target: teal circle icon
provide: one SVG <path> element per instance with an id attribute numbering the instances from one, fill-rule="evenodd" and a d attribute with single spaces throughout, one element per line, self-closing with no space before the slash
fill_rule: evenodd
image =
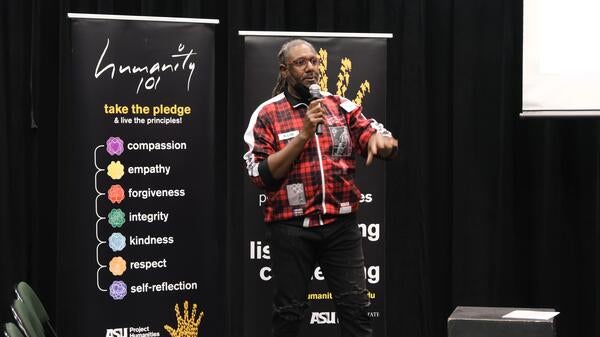
<path id="1" fill-rule="evenodd" d="M 125 217 L 125 213 L 120 209 L 113 209 L 109 212 L 108 217 L 108 221 L 110 225 L 114 228 L 120 228 L 124 224 L 126 220 Z"/>

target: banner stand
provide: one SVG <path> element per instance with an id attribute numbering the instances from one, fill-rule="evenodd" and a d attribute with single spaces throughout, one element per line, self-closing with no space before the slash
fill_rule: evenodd
<path id="1" fill-rule="evenodd" d="M 58 331 L 61 336 L 134 337 L 180 336 L 223 336 L 225 311 L 222 266 L 225 252 L 219 251 L 218 217 L 215 213 L 214 165 L 201 159 L 212 158 L 216 140 L 212 125 L 214 120 L 214 25 L 220 21 L 209 19 L 147 17 L 69 13 L 71 28 L 71 86 L 70 109 L 63 112 L 58 122 L 61 132 L 60 157 L 65 159 L 59 172 L 59 213 Z"/>
<path id="2" fill-rule="evenodd" d="M 270 32 L 240 31 L 239 35 L 244 37 L 244 103 L 245 120 L 243 126 L 247 126 L 252 112 L 263 102 L 269 99 L 277 77 L 278 68 L 277 53 L 284 42 L 296 38 L 302 38 L 313 44 L 322 58 L 321 81 L 320 86 L 322 90 L 343 96 L 363 106 L 366 117 L 385 123 L 386 104 L 387 40 L 392 34 L 298 32 Z M 243 223 L 244 233 L 244 260 L 243 335 L 249 337 L 265 336 L 270 334 L 272 305 L 270 280 L 269 247 L 265 239 L 265 225 L 263 221 L 262 206 L 266 200 L 266 195 L 251 184 L 246 176 L 244 187 Z M 363 159 L 358 159 L 356 182 L 362 193 L 357 225 L 362 230 L 366 264 L 365 276 L 371 302 L 370 316 L 373 320 L 374 335 L 385 336 L 385 185 L 385 171 L 382 162 L 376 162 L 366 169 Z M 319 267 L 314 272 L 308 295 L 310 307 L 305 327 L 301 331 L 301 336 L 326 337 L 337 335 L 339 327 L 331 293 L 328 289 Z M 245 129 L 239 133 L 241 139 Z"/>

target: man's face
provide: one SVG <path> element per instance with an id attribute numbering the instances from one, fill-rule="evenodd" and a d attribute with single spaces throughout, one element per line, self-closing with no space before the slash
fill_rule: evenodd
<path id="1" fill-rule="evenodd" d="M 288 89 L 292 94 L 296 94 L 293 87 L 297 84 L 301 84 L 308 88 L 312 84 L 318 83 L 319 79 L 319 72 L 318 67 L 320 62 L 318 56 L 312 48 L 304 43 L 290 48 L 288 56 L 285 65 L 280 65 L 280 71 L 285 78 L 288 84 Z"/>

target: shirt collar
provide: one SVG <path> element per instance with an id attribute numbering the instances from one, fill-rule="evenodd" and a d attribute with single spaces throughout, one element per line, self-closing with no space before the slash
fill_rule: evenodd
<path id="1" fill-rule="evenodd" d="M 308 104 L 295 97 L 288 92 L 286 87 L 286 89 L 284 89 L 284 94 L 289 103 L 293 106 L 292 107 L 296 109 L 301 106 L 308 108 Z"/>

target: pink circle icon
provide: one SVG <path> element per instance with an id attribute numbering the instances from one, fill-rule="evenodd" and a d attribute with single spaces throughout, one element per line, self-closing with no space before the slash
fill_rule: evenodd
<path id="1" fill-rule="evenodd" d="M 123 140 L 119 137 L 111 137 L 107 140 L 106 145 L 106 147 L 107 151 L 111 156 L 116 155 L 118 156 L 122 154 L 124 150 L 124 144 Z"/>

